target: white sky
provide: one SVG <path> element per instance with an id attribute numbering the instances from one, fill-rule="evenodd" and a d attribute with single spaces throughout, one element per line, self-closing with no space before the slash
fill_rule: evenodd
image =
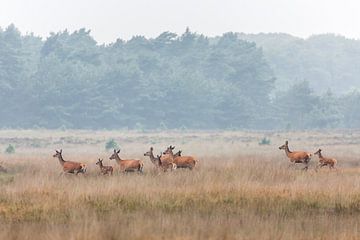
<path id="1" fill-rule="evenodd" d="M 326 33 L 334 33 L 344 35 L 350 38 L 360 39 L 360 0 L 354 0 L 225 0 L 219 1 L 209 0 L 79 0 L 0 0 L 0 26 L 4 28 L 13 22 L 23 33 L 32 32 L 43 37 L 48 36 L 50 32 L 55 32 L 66 29 L 72 31 L 84 27 L 91 30 L 91 35 L 100 43 L 114 42 L 117 38 L 128 39 L 135 35 L 144 35 L 148 37 L 155 37 L 165 31 L 171 31 L 180 34 L 184 32 L 187 25 L 193 31 L 210 36 L 219 35 L 228 31 L 252 33 L 265 32 L 283 32 L 302 37 L 307 37 L 313 34 Z"/>

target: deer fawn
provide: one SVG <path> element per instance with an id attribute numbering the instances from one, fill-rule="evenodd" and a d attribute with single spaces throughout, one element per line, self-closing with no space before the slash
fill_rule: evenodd
<path id="1" fill-rule="evenodd" d="M 96 162 L 96 165 L 99 165 L 101 173 L 104 175 L 108 175 L 107 174 L 113 175 L 113 167 L 111 166 L 105 166 L 103 165 L 103 161 L 102 159 L 98 159 L 98 162 Z"/>
<path id="2" fill-rule="evenodd" d="M 293 164 L 300 163 L 305 164 L 305 167 L 302 169 L 307 171 L 309 162 L 311 159 L 312 154 L 310 153 L 305 152 L 301 151 L 297 151 L 291 152 L 289 149 L 288 145 L 288 141 L 286 141 L 285 144 L 279 147 L 280 150 L 285 150 L 286 156 L 289 158 L 290 162 L 295 163 Z"/>
<path id="3" fill-rule="evenodd" d="M 120 170 L 124 172 L 134 171 L 138 170 L 141 174 L 143 171 L 143 162 L 139 160 L 122 160 L 119 155 L 120 151 L 120 148 L 117 152 L 114 148 L 114 153 L 110 156 L 110 160 L 115 159 L 118 164 L 119 164 L 120 168 Z"/>
<path id="4" fill-rule="evenodd" d="M 331 169 L 336 169 L 335 164 L 336 166 L 337 160 L 333 158 L 329 158 L 323 157 L 321 151 L 323 150 L 319 149 L 317 149 L 319 150 L 315 152 L 314 155 L 318 155 L 319 159 L 319 163 L 316 168 L 322 168 L 324 166 L 328 166 L 330 170 Z"/>
<path id="5" fill-rule="evenodd" d="M 52 156 L 59 159 L 59 162 L 63 168 L 63 172 L 60 174 L 67 173 L 75 173 L 76 175 L 79 173 L 85 173 L 86 171 L 86 165 L 82 163 L 75 162 L 69 161 L 65 161 L 62 156 L 62 150 L 58 151 L 56 149 L 56 153 Z"/>
<path id="6" fill-rule="evenodd" d="M 161 161 L 168 161 L 172 162 L 176 164 L 177 168 L 187 168 L 191 170 L 193 169 L 198 162 L 195 158 L 191 156 L 175 156 L 173 153 L 173 149 L 174 151 L 175 147 L 170 145 L 164 153 L 163 158 L 162 156 Z M 181 151 L 179 151 L 179 154 L 181 155 Z"/>
<path id="7" fill-rule="evenodd" d="M 149 151 L 145 153 L 144 152 L 144 156 L 149 156 L 150 159 L 153 164 L 159 168 L 161 168 L 164 172 L 168 170 L 168 169 L 173 170 L 177 169 L 176 164 L 175 164 L 171 162 L 165 161 L 161 161 L 161 156 L 157 155 L 157 156 L 155 159 L 153 152 L 153 147 L 151 147 Z"/>

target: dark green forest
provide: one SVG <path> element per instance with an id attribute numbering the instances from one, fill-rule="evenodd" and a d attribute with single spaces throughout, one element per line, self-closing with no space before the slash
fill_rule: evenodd
<path id="1" fill-rule="evenodd" d="M 46 39 L 30 34 L 23 35 L 13 24 L 0 30 L 0 128 L 32 128 L 129 129 L 305 129 L 332 128 L 360 128 L 360 92 L 356 90 L 360 85 L 360 41 L 333 35 L 320 35 L 302 39 L 283 34 L 265 34 L 249 35 L 229 32 L 217 37 L 209 37 L 192 32 L 188 28 L 181 36 L 167 31 L 154 38 L 135 36 L 127 41 L 119 39 L 110 44 L 98 44 L 92 37 L 89 30 L 83 29 L 73 32 L 64 31 L 52 34 Z"/>

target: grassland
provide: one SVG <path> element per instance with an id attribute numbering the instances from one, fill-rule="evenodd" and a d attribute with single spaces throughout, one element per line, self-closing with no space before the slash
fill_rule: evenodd
<path id="1" fill-rule="evenodd" d="M 0 173 L 0 239 L 6 239 L 360 239 L 360 170 L 359 165 L 360 131 L 302 132 L 149 132 L 103 131 L 93 132 L 89 131 L 1 130 L 0 135 L 0 149 L 5 149 L 9 143 L 15 145 L 16 153 L 11 155 L 1 153 L 0 158 L 9 173 Z M 148 158 L 142 156 L 152 145 L 158 153 L 170 144 L 182 149 L 184 154 L 195 155 L 201 162 L 194 171 L 185 170 L 165 173 L 157 172 Z M 117 173 L 113 176 L 101 176 L 95 163 L 98 157 L 104 158 L 104 164 L 117 166 L 107 158 L 111 155 L 104 148 L 104 143 L 114 137 L 122 149 L 121 156 L 141 159 L 145 162 L 144 174 L 123 174 Z M 317 173 L 313 169 L 318 159 L 313 157 L 309 172 L 300 171 L 301 166 L 290 166 L 283 151 L 277 150 L 285 139 L 289 140 L 290 149 L 314 152 L 321 146 L 325 155 L 338 158 L 338 171 L 322 169 Z M 88 164 L 88 172 L 83 176 L 59 176 L 61 168 L 57 160 L 52 157 L 54 150 L 62 147 L 65 160 L 81 161 Z M 265 136 L 271 140 L 270 144 L 261 146 L 257 143 Z"/>

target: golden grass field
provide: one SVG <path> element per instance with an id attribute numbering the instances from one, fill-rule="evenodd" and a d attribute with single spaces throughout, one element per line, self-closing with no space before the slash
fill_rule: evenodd
<path id="1" fill-rule="evenodd" d="M 294 132 L 217 132 L 142 132 L 120 131 L 58 131 L 36 130 L 0 130 L 0 160 L 9 173 L 0 173 L 0 239 L 7 239 L 348 239 L 360 239 L 360 131 Z M 148 158 L 142 155 L 152 146 L 157 154 L 171 144 L 183 150 L 183 155 L 194 155 L 201 161 L 194 171 L 180 169 L 173 172 L 161 173 L 156 170 Z M 122 174 L 117 171 L 113 176 L 100 176 L 98 166 L 94 165 L 98 158 L 104 158 L 104 164 L 113 166 L 118 170 L 116 164 L 108 159 L 112 152 L 105 151 L 105 143 L 113 137 L 121 147 L 121 157 L 144 160 L 144 174 L 130 173 Z M 277 148 L 289 139 L 290 149 L 314 152 L 321 146 L 324 155 L 338 159 L 338 171 L 325 168 L 314 172 L 318 157 L 313 157 L 308 172 L 301 171 L 302 166 L 291 166 L 283 151 Z M 65 160 L 80 161 L 88 165 L 87 174 L 76 176 L 72 175 L 60 176 L 61 167 L 57 159 L 52 157 L 56 149 L 61 149 Z M 11 155 L 3 153 L 8 144 L 14 144 L 17 153 Z M 270 145 L 259 146 L 258 142 L 265 136 L 271 140 Z"/>

